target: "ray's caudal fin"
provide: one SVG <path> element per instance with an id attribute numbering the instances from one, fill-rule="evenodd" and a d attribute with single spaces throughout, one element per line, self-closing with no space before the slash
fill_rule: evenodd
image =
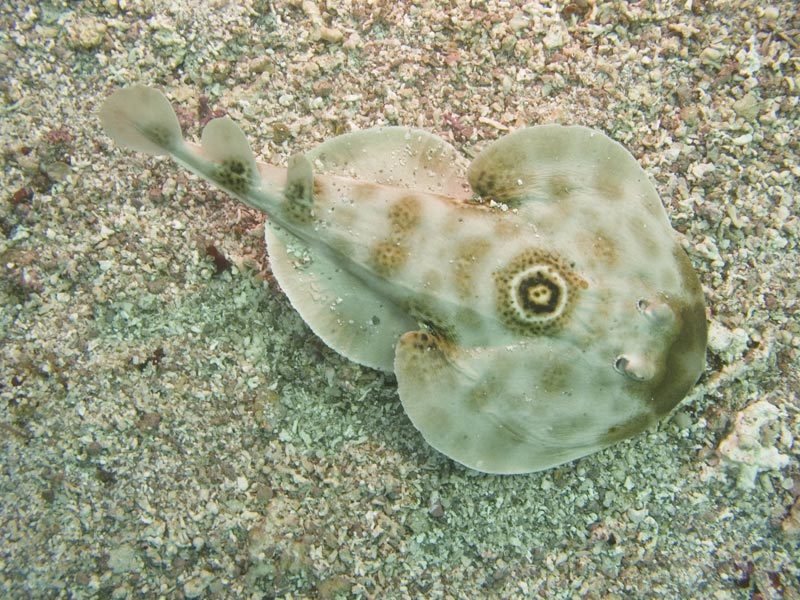
<path id="1" fill-rule="evenodd" d="M 99 113 L 101 122 L 108 135 L 121 146 L 153 155 L 170 155 L 182 166 L 217 185 L 247 205 L 267 213 L 282 225 L 291 228 L 291 224 L 282 224 L 278 209 L 282 199 L 281 192 L 265 184 L 259 177 L 255 157 L 243 132 L 229 116 L 211 120 L 202 131 L 200 153 L 184 141 L 177 117 L 167 98 L 159 91 L 140 85 L 134 85 L 117 91 L 104 103 Z"/>

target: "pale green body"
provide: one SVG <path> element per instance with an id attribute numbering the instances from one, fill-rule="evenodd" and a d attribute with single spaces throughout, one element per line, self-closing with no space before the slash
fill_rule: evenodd
<path id="1" fill-rule="evenodd" d="M 241 200 L 268 213 L 267 240 L 273 272 L 295 308 L 314 331 L 335 350 L 359 363 L 396 373 L 402 403 L 412 421 L 434 447 L 472 468 L 501 474 L 543 469 L 591 452 L 637 432 L 672 410 L 693 384 L 703 369 L 706 331 L 702 290 L 684 252 L 679 248 L 654 188 L 631 155 L 603 134 L 581 127 L 545 126 L 521 130 L 490 145 L 469 166 L 450 145 L 429 133 L 402 128 L 377 129 L 340 136 L 291 161 L 288 171 L 256 163 L 240 129 L 228 119 L 215 120 L 205 129 L 201 147 L 183 142 L 167 101 L 155 91 L 135 86 L 119 92 L 108 101 L 101 115 L 108 132 L 124 145 L 155 153 L 170 153 L 182 164 L 225 188 Z"/>

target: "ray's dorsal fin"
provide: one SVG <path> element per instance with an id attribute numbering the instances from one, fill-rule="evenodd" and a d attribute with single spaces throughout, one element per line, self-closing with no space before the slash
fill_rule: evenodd
<path id="1" fill-rule="evenodd" d="M 216 166 L 212 177 L 217 184 L 233 193 L 238 197 L 246 196 L 250 190 L 259 186 L 258 169 L 254 156 L 243 130 L 228 116 L 211 120 L 203 130 L 201 138 L 201 149 L 203 156 Z M 268 210 L 269 206 L 261 209 Z"/>
<path id="2" fill-rule="evenodd" d="M 284 191 L 284 209 L 291 218 L 303 222 L 308 222 L 313 219 L 314 211 L 314 204 L 313 189 L 314 183 L 312 165 L 305 155 L 297 154 L 290 157 L 287 170 Z"/>

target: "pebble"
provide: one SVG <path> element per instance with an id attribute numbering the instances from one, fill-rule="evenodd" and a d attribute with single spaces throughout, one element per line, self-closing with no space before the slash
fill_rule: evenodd
<path id="1" fill-rule="evenodd" d="M 723 57 L 723 53 L 717 48 L 713 47 L 707 47 L 700 53 L 700 57 L 701 63 L 705 65 L 716 66 L 720 66 Z"/>
<path id="2" fill-rule="evenodd" d="M 767 6 L 764 10 L 763 14 L 765 19 L 770 22 L 774 22 L 778 20 L 780 16 L 780 11 L 778 7 L 774 6 Z"/>
<path id="3" fill-rule="evenodd" d="M 522 13 L 516 13 L 509 22 L 509 26 L 511 30 L 515 32 L 519 32 L 526 28 L 530 21 L 529 17 Z"/>
<path id="4" fill-rule="evenodd" d="M 748 120 L 752 120 L 755 119 L 759 111 L 759 102 L 757 97 L 752 93 L 748 93 L 733 103 L 733 109 L 736 113 L 738 115 Z"/>
<path id="5" fill-rule="evenodd" d="M 199 598 L 205 591 L 208 586 L 208 581 L 206 577 L 198 576 L 188 580 L 184 585 L 183 590 L 186 598 Z"/>
<path id="6" fill-rule="evenodd" d="M 344 41 L 343 47 L 348 50 L 352 50 L 360 48 L 362 45 L 362 39 L 359 34 L 354 32 Z"/>
<path id="7" fill-rule="evenodd" d="M 344 36 L 343 32 L 337 28 L 329 27 L 322 27 L 319 31 L 321 39 L 326 42 L 333 43 L 337 43 L 341 42 Z"/>
<path id="8" fill-rule="evenodd" d="M 123 544 L 114 548 L 109 552 L 108 565 L 115 574 L 132 572 L 136 570 L 138 561 L 135 548 L 128 544 Z"/>
<path id="9" fill-rule="evenodd" d="M 94 17 L 82 17 L 67 27 L 67 33 L 69 41 L 74 48 L 85 50 L 90 50 L 99 46 L 103 41 L 108 28 L 105 23 L 99 19 Z"/>
<path id="10" fill-rule="evenodd" d="M 542 42 L 547 50 L 553 50 L 562 47 L 566 42 L 568 35 L 560 26 L 553 26 L 550 27 Z"/>

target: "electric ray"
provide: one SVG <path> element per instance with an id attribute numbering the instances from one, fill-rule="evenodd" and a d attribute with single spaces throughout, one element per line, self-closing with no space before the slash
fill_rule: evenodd
<path id="1" fill-rule="evenodd" d="M 305 154 L 292 156 L 286 169 L 257 162 L 241 129 L 228 117 L 212 120 L 203 130 L 200 146 L 184 141 L 172 106 L 159 91 L 135 85 L 112 94 L 99 113 L 106 132 L 122 146 L 154 154 L 166 154 L 246 204 L 267 213 L 266 238 L 273 274 L 298 313 L 326 344 L 349 359 L 396 375 L 400 399 L 409 418 L 431 446 L 468 467 L 489 473 L 524 473 L 548 468 L 593 452 L 642 431 L 677 405 L 699 377 L 705 362 L 706 326 L 703 292 L 686 254 L 681 250 L 653 184 L 631 154 L 604 134 L 584 127 L 549 125 L 521 129 L 488 145 L 470 164 L 447 142 L 425 131 L 399 127 L 378 128 L 337 136 Z"/>

